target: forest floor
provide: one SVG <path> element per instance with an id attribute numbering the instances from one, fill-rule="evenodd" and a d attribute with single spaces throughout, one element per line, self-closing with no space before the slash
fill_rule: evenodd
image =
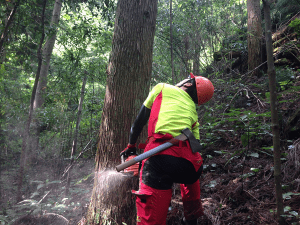
<path id="1" fill-rule="evenodd" d="M 263 154 L 258 157 L 254 155 L 246 157 L 237 157 L 233 159 L 228 163 L 229 152 L 220 152 L 216 150 L 217 153 L 210 159 L 205 161 L 205 169 L 200 179 L 201 187 L 201 197 L 206 217 L 202 219 L 200 224 L 227 225 L 232 224 L 277 224 L 275 215 L 276 207 L 273 165 L 273 158 L 267 154 Z M 77 224 L 84 216 L 87 210 L 91 195 L 93 186 L 94 168 L 94 160 L 82 160 L 76 163 L 72 171 L 72 181 L 70 189 L 70 195 L 65 195 L 65 186 L 57 181 L 53 175 L 53 169 L 46 164 L 33 166 L 28 172 L 27 177 L 29 183 L 27 193 L 22 203 L 15 204 L 16 189 L 12 187 L 15 182 L 14 180 L 16 169 L 12 168 L 2 171 L 3 196 L 1 208 L 2 219 L 0 224 L 10 224 L 16 219 L 27 214 L 55 213 L 63 216 L 69 220 L 70 224 Z M 284 190 L 284 202 L 285 212 L 288 224 L 299 224 L 300 204 L 300 180 L 293 182 L 283 183 Z M 183 214 L 182 202 L 180 195 L 180 190 L 178 185 L 174 185 L 174 189 L 171 210 L 169 211 L 167 225 L 174 225 L 179 224 Z M 3 218 L 6 218 L 5 223 Z"/>
<path id="2" fill-rule="evenodd" d="M 70 225 L 77 224 L 85 214 L 90 200 L 94 182 L 94 159 L 82 159 L 75 163 L 71 171 L 71 179 L 70 192 L 67 196 L 65 187 L 67 183 L 65 179 L 60 180 L 57 174 L 57 169 L 49 163 L 41 163 L 37 165 L 32 165 L 27 171 L 24 192 L 27 194 L 23 196 L 24 200 L 16 204 L 16 180 L 18 169 L 16 168 L 7 168 L 1 171 L 2 198 L 0 204 L 0 225 L 12 224 L 17 219 L 27 215 L 42 215 L 46 213 L 53 213 L 64 216 L 68 220 Z M 34 224 L 30 222 L 21 225 L 29 224 Z M 63 166 L 67 167 L 67 164 Z"/>
<path id="3" fill-rule="evenodd" d="M 245 159 L 244 157 L 234 159 L 226 165 L 228 161 L 228 151 L 205 162 L 206 168 L 200 179 L 201 187 L 201 197 L 203 206 L 206 216 L 199 220 L 200 224 L 224 225 L 235 224 L 277 224 L 276 219 L 276 205 L 274 181 L 273 158 L 269 156 L 250 156 Z M 292 182 L 283 182 L 284 211 L 287 224 L 300 224 L 300 180 Z M 176 222 L 182 214 L 182 203 L 180 203 L 180 191 L 178 187 L 175 197 L 176 201 L 172 201 L 172 210 L 169 214 L 169 220 L 168 225 L 181 223 Z"/>

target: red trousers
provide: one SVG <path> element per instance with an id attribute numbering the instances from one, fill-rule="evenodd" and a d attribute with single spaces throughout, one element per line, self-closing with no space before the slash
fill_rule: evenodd
<path id="1" fill-rule="evenodd" d="M 187 220 L 193 220 L 203 215 L 203 210 L 200 197 L 200 185 L 199 178 L 201 174 L 199 171 L 202 164 L 202 159 L 199 153 L 192 153 L 188 144 L 184 142 L 178 146 L 173 146 L 162 152 L 143 161 L 140 176 L 139 191 L 132 191 L 136 196 L 137 218 L 137 225 L 166 225 L 166 219 L 172 195 L 172 183 L 180 183 L 181 193 L 184 210 L 184 215 Z M 148 144 L 145 150 L 146 151 L 160 145 L 159 141 L 155 141 Z"/>

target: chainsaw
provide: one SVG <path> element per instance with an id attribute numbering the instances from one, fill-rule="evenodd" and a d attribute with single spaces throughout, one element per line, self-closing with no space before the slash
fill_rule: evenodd
<path id="1" fill-rule="evenodd" d="M 193 152 L 198 152 L 201 150 L 201 146 L 192 133 L 189 128 L 185 128 L 180 135 L 150 150 L 139 155 L 133 155 L 129 156 L 126 160 L 124 160 L 124 156 L 122 154 L 121 159 L 122 163 L 120 165 L 116 166 L 116 170 L 119 172 L 123 170 L 125 171 L 123 172 L 132 172 L 137 175 L 138 174 L 139 166 L 139 162 L 156 154 L 170 147 L 179 143 L 179 141 L 184 141 L 189 140 L 189 143 Z"/>
<path id="2" fill-rule="evenodd" d="M 141 163 L 137 162 L 132 164 L 131 165 L 120 170 L 117 170 L 118 172 L 122 170 L 124 170 L 124 173 L 133 174 L 133 176 L 138 176 L 140 165 L 140 164 Z M 131 155 L 129 155 L 125 160 L 125 156 L 123 154 L 121 157 L 121 163 L 122 163 L 121 165 L 133 159 L 139 155 L 133 154 Z"/>

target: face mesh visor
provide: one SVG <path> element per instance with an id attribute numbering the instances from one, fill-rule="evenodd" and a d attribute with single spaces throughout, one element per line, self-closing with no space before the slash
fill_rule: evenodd
<path id="1" fill-rule="evenodd" d="M 183 85 L 191 80 L 192 79 L 188 78 L 183 80 L 174 86 L 178 87 L 182 87 Z"/>

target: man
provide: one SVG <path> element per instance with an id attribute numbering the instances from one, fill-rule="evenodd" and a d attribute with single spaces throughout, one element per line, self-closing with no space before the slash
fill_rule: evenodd
<path id="1" fill-rule="evenodd" d="M 142 225 L 162 225 L 166 224 L 166 218 L 172 195 L 172 183 L 180 183 L 184 212 L 184 218 L 185 224 L 192 225 L 197 223 L 197 218 L 204 215 L 200 197 L 200 187 L 199 178 L 202 172 L 203 165 L 203 161 L 199 152 L 193 153 L 188 141 L 182 141 L 177 145 L 173 146 L 147 159 L 143 160 L 140 173 L 139 190 L 133 192 L 136 196 L 137 218 L 137 224 Z M 148 151 L 181 134 L 182 129 L 188 128 L 191 130 L 196 139 L 200 140 L 199 133 L 199 126 L 195 103 L 199 105 L 203 104 L 211 99 L 214 91 L 212 83 L 206 78 L 199 76 L 195 76 L 191 73 L 190 78 L 184 80 L 175 86 L 162 83 L 156 85 L 149 94 L 141 108 L 138 115 L 131 128 L 128 146 L 120 153 L 126 157 L 136 153 L 136 141 L 144 126 L 148 121 L 148 134 L 147 145 L 144 151 Z"/>

